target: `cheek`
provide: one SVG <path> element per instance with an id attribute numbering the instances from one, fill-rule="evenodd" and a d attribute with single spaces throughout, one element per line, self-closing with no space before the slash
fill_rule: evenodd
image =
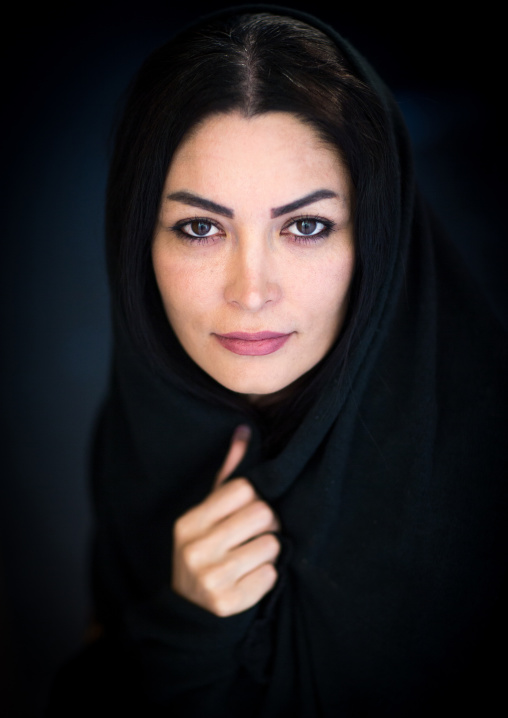
<path id="1" fill-rule="evenodd" d="M 173 323 L 192 321 L 207 312 L 215 303 L 218 290 L 216 273 L 212 267 L 203 266 L 195 262 L 190 262 L 176 253 L 171 256 L 167 253 L 153 251 L 153 258 L 154 269 L 157 283 L 168 318 Z"/>
<path id="2" fill-rule="evenodd" d="M 298 302 L 301 307 L 306 307 L 309 319 L 316 323 L 316 328 L 324 324 L 328 327 L 332 322 L 335 328 L 337 321 L 342 321 L 347 305 L 350 286 L 354 268 L 354 254 L 352 250 L 338 258 L 332 257 L 315 267 L 309 269 L 305 276 L 300 276 L 296 285 L 299 298 Z"/>

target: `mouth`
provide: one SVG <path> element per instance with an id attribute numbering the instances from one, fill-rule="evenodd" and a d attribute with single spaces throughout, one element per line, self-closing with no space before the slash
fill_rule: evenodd
<path id="1" fill-rule="evenodd" d="M 262 356 L 274 353 L 283 347 L 290 337 L 292 333 L 282 333 L 265 331 L 254 333 L 236 332 L 225 334 L 213 334 L 222 346 L 235 354 L 249 356 Z"/>

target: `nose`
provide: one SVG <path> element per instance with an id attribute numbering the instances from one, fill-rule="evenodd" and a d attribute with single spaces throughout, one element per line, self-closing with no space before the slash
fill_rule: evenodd
<path id="1" fill-rule="evenodd" d="M 262 309 L 267 305 L 279 301 L 282 295 L 282 289 L 277 276 L 277 264 L 273 249 L 260 237 L 250 236 L 239 239 L 233 250 L 230 259 L 228 268 L 224 294 L 226 301 L 250 312 L 256 312 Z"/>

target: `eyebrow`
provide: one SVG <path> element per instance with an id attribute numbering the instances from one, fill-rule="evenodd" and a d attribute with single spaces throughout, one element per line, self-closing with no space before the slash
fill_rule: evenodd
<path id="1" fill-rule="evenodd" d="M 334 192 L 330 190 L 322 189 L 309 194 L 302 198 L 282 206 L 271 209 L 271 217 L 276 218 L 280 216 L 294 211 L 307 205 L 323 199 L 336 198 L 338 195 Z"/>
<path id="2" fill-rule="evenodd" d="M 234 214 L 233 210 L 219 204 L 196 195 L 187 191 L 180 191 L 167 195 L 166 199 L 172 200 L 207 210 L 229 218 L 233 218 Z"/>
<path id="3" fill-rule="evenodd" d="M 175 201 L 207 210 L 229 218 L 233 218 L 234 214 L 233 210 L 210 200 L 206 199 L 187 191 L 179 191 L 167 195 L 166 199 Z M 338 198 L 338 194 L 330 190 L 322 189 L 309 194 L 299 199 L 285 205 L 271 209 L 271 217 L 276 218 L 323 199 Z"/>

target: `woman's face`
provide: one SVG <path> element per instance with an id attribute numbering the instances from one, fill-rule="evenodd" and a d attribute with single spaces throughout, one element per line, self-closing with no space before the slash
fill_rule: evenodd
<path id="1" fill-rule="evenodd" d="M 354 263 L 352 200 L 353 191 L 348 171 L 335 150 L 326 145 L 311 128 L 289 113 L 269 113 L 247 119 L 236 113 L 212 116 L 203 122 L 177 149 L 166 179 L 152 251 L 156 279 L 168 319 L 183 348 L 198 366 L 226 388 L 253 398 L 282 390 L 310 370 L 325 356 L 339 334 L 345 315 Z"/>

